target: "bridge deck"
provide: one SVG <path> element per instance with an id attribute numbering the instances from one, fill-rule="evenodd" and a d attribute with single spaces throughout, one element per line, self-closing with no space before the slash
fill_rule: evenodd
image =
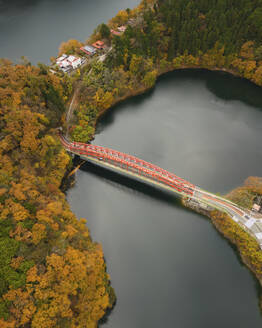
<path id="1" fill-rule="evenodd" d="M 157 183 L 166 185 L 173 189 L 176 193 L 192 196 L 195 190 L 195 186 L 189 182 L 157 166 L 147 162 L 134 156 L 123 153 L 104 147 L 87 144 L 80 143 L 70 142 L 62 136 L 61 141 L 65 148 L 72 153 L 76 154 L 87 159 L 93 159 L 110 165 L 121 169 L 127 171 L 125 173 L 134 174 L 142 178 L 147 178 L 151 180 L 156 181 Z"/>
<path id="2" fill-rule="evenodd" d="M 211 193 L 205 191 L 197 187 L 191 183 L 157 166 L 136 157 L 107 148 L 93 145 L 76 142 L 69 142 L 65 137 L 60 134 L 61 142 L 66 150 L 83 158 L 90 161 L 101 164 L 104 166 L 116 169 L 121 172 L 137 177 L 143 180 L 165 188 L 174 192 L 180 195 L 189 197 L 202 204 L 206 204 L 221 211 L 225 212 L 238 224 L 253 237 L 255 238 L 262 249 L 262 222 L 261 218 L 253 218 L 251 212 L 241 208 L 228 200 Z"/>

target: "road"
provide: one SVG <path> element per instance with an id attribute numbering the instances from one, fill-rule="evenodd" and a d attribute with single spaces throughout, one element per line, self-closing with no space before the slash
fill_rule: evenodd
<path id="1" fill-rule="evenodd" d="M 247 232 L 256 239 L 259 244 L 262 250 L 262 215 L 257 214 L 245 209 L 245 210 L 239 207 L 235 204 L 223 198 L 197 188 L 194 193 L 194 198 L 205 203 L 210 206 L 220 210 L 224 211 L 231 216 L 231 218 Z"/>

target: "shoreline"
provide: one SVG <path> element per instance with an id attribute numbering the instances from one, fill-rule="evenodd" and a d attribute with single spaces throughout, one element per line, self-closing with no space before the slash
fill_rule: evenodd
<path id="1" fill-rule="evenodd" d="M 143 85 L 139 88 L 135 90 L 130 91 L 124 95 L 120 97 L 115 99 L 111 105 L 99 112 L 95 120 L 94 126 L 95 130 L 91 140 L 94 140 L 98 121 L 110 110 L 119 104 L 133 97 L 139 96 L 144 94 L 153 90 L 159 78 L 164 75 L 173 72 L 183 70 L 204 70 L 214 72 L 222 72 L 233 76 L 239 78 L 244 79 L 250 82 L 256 86 L 260 86 L 255 83 L 249 79 L 243 77 L 235 71 L 229 69 L 216 67 L 204 67 L 192 65 L 184 65 L 178 68 L 169 67 L 161 70 L 158 68 L 157 73 L 156 80 L 152 86 L 148 87 Z M 248 255 L 243 250 L 239 245 L 238 234 L 237 232 L 234 238 L 228 233 L 225 230 L 221 224 L 220 220 L 215 217 L 214 213 L 220 213 L 224 218 L 227 222 L 228 225 L 233 226 L 237 224 L 227 215 L 219 211 L 207 211 L 200 208 L 195 208 L 189 205 L 183 197 L 182 199 L 182 203 L 184 207 L 192 210 L 209 218 L 216 229 L 223 237 L 233 245 L 236 250 L 241 260 L 245 265 L 252 273 L 258 282 L 260 287 L 260 293 L 261 295 L 262 279 L 262 275 L 254 266 Z M 252 238 L 244 230 L 242 232 L 246 234 L 246 238 Z M 262 299 L 260 295 L 260 306 L 262 309 Z M 258 247 L 259 247 L 257 241 L 254 240 Z"/>
<path id="2" fill-rule="evenodd" d="M 160 77 L 164 76 L 166 74 L 171 73 L 176 71 L 189 70 L 200 70 L 214 72 L 219 72 L 228 74 L 233 76 L 247 81 L 255 85 L 256 86 L 261 88 L 261 86 L 257 84 L 253 81 L 242 76 L 237 72 L 229 69 L 216 67 L 211 68 L 199 66 L 192 65 L 192 66 L 188 65 L 188 66 L 183 65 L 183 66 L 177 68 L 173 68 L 171 67 L 167 69 L 163 70 L 158 70 L 158 74 L 157 74 L 155 83 L 151 86 L 149 87 L 145 86 L 141 86 L 138 90 L 134 90 L 127 93 L 127 94 L 120 97 L 114 100 L 114 101 L 111 105 L 99 112 L 95 120 L 94 128 L 95 127 L 96 129 L 96 126 L 99 120 L 110 110 L 116 106 L 129 99 L 133 97 L 139 96 L 144 94 L 153 90 Z M 91 139 L 92 141 L 94 138 L 95 132 Z M 73 95 L 74 97 L 74 92 Z"/>
<path id="3" fill-rule="evenodd" d="M 19 111 L 26 118 L 30 110 L 32 122 L 27 118 L 25 130 L 23 124 L 23 117 L 17 120 L 18 126 L 8 132 L 7 136 L 16 136 L 17 148 L 12 149 L 13 140 L 2 144 L 8 151 L 8 161 L 4 162 L 6 170 L 14 168 L 14 172 L 7 172 L 17 184 L 10 187 L 10 180 L 0 192 L 5 193 L 4 197 L 9 197 L 15 213 L 19 213 L 14 206 L 19 206 L 28 217 L 21 223 L 16 217 L 10 226 L 14 231 L 12 236 L 8 231 L 5 237 L 11 240 L 20 238 L 21 245 L 28 246 L 28 253 L 23 248 L 17 263 L 10 264 L 10 270 L 17 270 L 21 259 L 25 265 L 32 265 L 26 272 L 26 282 L 21 285 L 23 289 L 28 288 L 29 292 L 12 294 L 12 290 L 2 292 L 4 311 L 8 315 L 0 319 L 0 324 L 10 326 L 31 325 L 44 327 L 77 324 L 98 327 L 107 320 L 117 301 L 106 266 L 106 261 L 101 244 L 92 240 L 86 221 L 74 215 L 67 198 L 67 190 L 73 186 L 70 182 L 76 182 L 72 162 L 56 136 L 56 129 L 59 124 L 67 127 L 67 135 L 74 121 L 80 126 L 77 114 L 81 110 L 78 83 L 82 84 L 82 80 L 75 75 L 67 80 L 64 75 L 54 76 L 43 73 L 45 64 L 38 73 L 35 65 L 29 67 L 25 64 L 21 64 L 25 86 L 31 85 L 32 78 L 41 77 L 41 81 L 46 81 L 45 87 L 39 83 L 33 83 L 40 98 L 29 96 L 30 104 L 28 110 L 22 101 L 24 88 L 22 83 L 20 89 L 10 82 L 10 114 L 10 121 Z M 93 128 L 88 138 L 94 140 L 98 122 L 107 112 L 130 98 L 142 95 L 153 90 L 160 77 L 172 72 L 184 70 L 202 70 L 223 72 L 249 81 L 259 86 L 234 66 L 230 69 L 218 67 L 219 62 L 213 61 L 214 67 L 205 66 L 206 61 L 201 62 L 201 56 L 193 58 L 200 61 L 190 62 L 189 55 L 182 55 L 184 62 L 178 64 L 164 60 L 168 57 L 161 57 L 143 73 L 155 73 L 153 81 L 148 85 L 135 73 L 126 79 L 130 84 L 130 88 L 123 88 L 124 92 L 112 93 L 112 101 L 103 108 L 97 106 L 95 114 L 90 120 L 86 119 L 81 127 L 88 134 L 88 128 Z M 243 235 L 240 228 L 227 231 L 226 227 L 237 225 L 229 216 L 217 211 L 204 212 L 186 204 L 186 199 L 182 199 L 183 206 L 210 218 L 218 232 L 237 250 L 236 254 L 254 275 L 259 283 L 261 295 L 262 277 L 262 253 L 260 262 L 252 254 L 252 247 L 257 248 L 253 239 L 244 231 L 247 236 Z M 35 198 L 24 190 L 20 194 L 20 184 L 31 187 L 30 191 L 39 194 Z M 42 133 L 36 132 L 35 128 L 38 121 L 42 124 Z M 144 9 L 141 3 L 139 10 L 133 13 L 137 18 Z M 53 274 L 54 282 L 46 277 L 47 270 Z M 117 67 L 113 68 L 107 62 L 106 66 L 112 72 L 117 71 Z M 10 76 L 15 78 L 20 75 L 10 69 Z M 20 130 L 28 133 L 18 137 L 15 133 Z M 12 193 L 18 195 L 21 199 L 12 201 Z M 19 235 L 19 228 L 24 224 L 23 237 Z M 58 98 L 54 97 L 48 86 L 53 87 Z M 251 249 L 243 247 L 243 240 L 248 242 Z M 67 274 L 68 266 L 73 274 L 70 278 Z M 50 127 L 44 119 L 50 117 Z M 256 268 L 257 263 L 261 264 L 260 271 Z M 262 298 L 260 294 L 260 306 L 262 310 Z M 33 149 L 39 142 L 38 151 Z M 33 264 L 25 261 L 32 258 Z M 11 209 L 5 204 L 5 211 Z M 83 90 L 83 94 L 88 95 L 88 91 Z M 52 297 L 56 303 L 51 304 Z M 148 59 L 145 54 L 143 61 Z M 39 318 L 45 318 L 40 323 Z M 26 203 L 22 198 L 26 196 Z M 44 312 L 42 306 L 47 307 Z M 38 152 L 41 146 L 42 153 Z M 25 167 L 27 172 L 22 172 Z M 11 150 L 7 147 L 11 145 Z M 61 300 L 65 300 L 65 305 Z M 63 322 L 58 322 L 62 318 Z"/>
<path id="4" fill-rule="evenodd" d="M 240 242 L 238 238 L 238 233 L 230 234 L 223 226 L 222 221 L 225 220 L 228 225 L 233 225 L 231 226 L 240 229 L 242 228 L 234 222 L 229 215 L 217 210 L 205 208 L 201 207 L 201 204 L 192 204 L 188 198 L 184 197 L 181 202 L 184 207 L 204 216 L 209 219 L 216 229 L 235 249 L 241 260 L 245 265 L 251 272 L 256 279 L 259 284 L 260 288 L 260 293 L 262 297 L 262 274 L 255 269 L 250 260 L 248 254 L 245 254 L 242 249 L 239 245 Z M 253 242 L 257 243 L 255 239 L 253 239 L 246 231 L 242 230 L 245 235 L 245 237 L 249 239 Z"/>

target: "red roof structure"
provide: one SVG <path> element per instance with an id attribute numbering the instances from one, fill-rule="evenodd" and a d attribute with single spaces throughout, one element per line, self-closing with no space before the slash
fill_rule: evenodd
<path id="1" fill-rule="evenodd" d="M 96 47 L 94 48 L 101 50 L 99 49 L 104 49 L 105 47 L 105 45 L 103 41 L 97 40 L 99 41 L 97 41 L 91 45 L 94 47 Z"/>

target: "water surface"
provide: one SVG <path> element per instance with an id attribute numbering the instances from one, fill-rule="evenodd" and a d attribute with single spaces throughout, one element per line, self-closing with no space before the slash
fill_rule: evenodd
<path id="1" fill-rule="evenodd" d="M 66 41 L 70 39 L 77 39 L 84 42 L 97 26 L 99 24 L 107 21 L 117 13 L 120 9 L 133 8 L 141 1 L 137 0 L 39 0 L 0 0 L 0 58 L 5 57 L 15 61 L 19 60 L 21 56 L 25 56 L 33 63 L 41 62 L 48 63 L 51 56 L 57 56 L 58 48 L 62 41 Z"/>
<path id="2" fill-rule="evenodd" d="M 251 274 L 239 261 L 235 251 L 217 232 L 208 220 L 183 208 L 175 196 L 166 193 L 87 163 L 77 174 L 75 187 L 68 192 L 68 199 L 74 212 L 80 217 L 88 217 L 88 225 L 94 239 L 102 243 L 109 271 L 117 296 L 117 304 L 104 327 L 110 328 L 152 328 L 167 327 L 190 328 L 232 328 L 261 327 L 262 323 L 258 305 L 257 286 Z M 137 156 L 171 171 L 210 191 L 224 193 L 239 185 L 250 175 L 262 176 L 262 156 L 261 141 L 262 101 L 261 90 L 250 83 L 224 74 L 201 71 L 177 71 L 160 79 L 155 89 L 145 95 L 131 99 L 109 111 L 100 122 L 94 144 L 105 146 Z"/>
<path id="3" fill-rule="evenodd" d="M 177 197 L 87 164 L 77 175 L 76 186 L 68 192 L 68 199 L 74 212 L 80 217 L 87 217 L 90 230 L 94 239 L 102 243 L 108 267 L 117 296 L 117 304 L 104 327 L 111 328 L 153 328 L 166 327 L 189 328 L 232 328 L 261 327 L 262 321 L 258 308 L 257 285 L 248 270 L 239 262 L 235 252 L 225 240 L 217 233 L 208 220 L 181 207 Z M 195 71 L 172 73 L 161 79 L 154 90 L 146 95 L 132 99 L 110 111 L 101 121 L 94 143 L 130 153 L 159 165 L 211 191 L 224 193 L 238 185 L 249 175 L 262 175 L 261 131 L 262 107 L 261 90 L 247 82 L 224 75 Z M 137 5 L 139 0 L 12 0 L 0 0 L 0 56 L 16 60 L 25 55 L 34 63 L 41 62 L 48 63 L 50 57 L 56 55 L 59 43 L 75 37 L 83 42 L 98 24 L 111 18 L 118 10 Z"/>

